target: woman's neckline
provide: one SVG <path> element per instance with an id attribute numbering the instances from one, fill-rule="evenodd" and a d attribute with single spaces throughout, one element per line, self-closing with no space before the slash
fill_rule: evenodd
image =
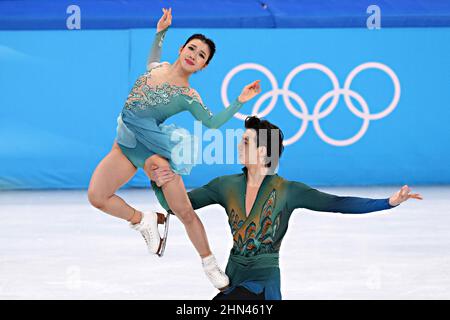
<path id="1" fill-rule="evenodd" d="M 147 84 L 149 87 L 154 88 L 160 87 L 166 85 L 179 88 L 186 88 L 191 90 L 193 88 L 190 86 L 185 86 L 174 84 L 172 84 L 168 81 L 164 81 L 158 84 Z"/>
<path id="2" fill-rule="evenodd" d="M 166 84 L 170 86 L 181 88 L 189 88 L 191 91 L 192 87 L 190 86 L 185 86 L 173 84 L 169 83 L 169 81 L 163 81 L 162 83 L 158 85 L 154 85 L 155 87 L 160 86 L 164 84 Z M 158 68 L 159 68 L 166 64 L 170 66 L 170 63 L 166 62 L 163 62 L 158 65 L 158 66 L 152 68 L 152 69 L 145 71 L 147 72 L 145 73 L 150 75 L 152 70 Z M 152 84 L 151 88 L 153 86 Z"/>
<path id="3" fill-rule="evenodd" d="M 192 89 L 191 86 L 182 86 L 174 84 L 169 83 L 168 81 L 165 81 L 161 84 L 167 84 L 167 85 L 181 88 L 185 88 Z"/>

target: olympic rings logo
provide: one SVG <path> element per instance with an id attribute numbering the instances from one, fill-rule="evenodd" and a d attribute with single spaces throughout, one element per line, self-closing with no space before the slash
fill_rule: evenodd
<path id="1" fill-rule="evenodd" d="M 251 113 L 260 117 L 266 117 L 274 108 L 278 100 L 278 96 L 282 95 L 284 104 L 291 114 L 297 118 L 302 120 L 302 125 L 295 135 L 285 140 L 283 145 L 290 145 L 300 139 L 307 129 L 309 121 L 313 122 L 314 129 L 320 138 L 327 143 L 336 146 L 348 146 L 358 141 L 365 133 L 368 129 L 371 120 L 378 120 L 387 116 L 395 109 L 399 102 L 401 89 L 399 80 L 396 74 L 387 66 L 381 63 L 375 62 L 367 62 L 358 66 L 351 71 L 344 82 L 344 87 L 340 88 L 339 82 L 335 74 L 327 67 L 318 63 L 308 63 L 302 64 L 293 69 L 288 75 L 285 80 L 282 88 L 279 88 L 277 81 L 273 74 L 265 67 L 259 64 L 253 63 L 244 63 L 233 68 L 225 77 L 222 83 L 221 92 L 222 101 L 226 107 L 230 104 L 227 93 L 229 83 L 234 76 L 241 71 L 249 69 L 262 72 L 268 79 L 273 89 L 261 95 L 254 105 Z M 378 113 L 371 114 L 367 103 L 362 96 L 350 88 L 352 82 L 356 75 L 362 71 L 371 68 L 382 70 L 391 78 L 394 86 L 394 95 L 390 103 L 386 109 Z M 297 94 L 289 89 L 290 84 L 295 76 L 304 71 L 310 69 L 319 70 L 329 77 L 333 87 L 333 89 L 324 94 L 316 103 L 312 114 L 309 114 L 306 104 L 302 98 Z M 325 134 L 320 126 L 319 121 L 329 115 L 337 105 L 342 94 L 346 104 L 350 111 L 359 118 L 363 119 L 363 123 L 359 131 L 352 137 L 347 139 L 339 140 L 334 139 Z M 354 98 L 360 104 L 362 111 L 355 107 L 350 97 Z M 260 110 L 261 106 L 268 98 L 272 98 L 270 102 L 264 110 Z M 323 104 L 332 97 L 331 103 L 325 110 L 321 111 Z M 248 115 L 236 113 L 235 117 L 244 121 Z M 300 106 L 301 111 L 297 110 L 291 102 L 290 97 Z"/>

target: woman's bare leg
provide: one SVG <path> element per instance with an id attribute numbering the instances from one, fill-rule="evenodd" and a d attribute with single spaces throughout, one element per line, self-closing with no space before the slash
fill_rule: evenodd
<path id="1" fill-rule="evenodd" d="M 184 225 L 190 239 L 200 256 L 203 258 L 211 255 L 211 251 L 208 242 L 206 233 L 203 224 L 193 209 L 182 179 L 179 175 L 176 175 L 174 179 L 162 186 L 162 190 L 166 200 L 170 208 Z M 169 166 L 168 161 L 159 155 L 155 155 L 148 158 L 145 163 L 144 170 L 150 179 L 150 169 L 153 164 L 159 167 Z"/>
<path id="2" fill-rule="evenodd" d="M 136 223 L 140 221 L 142 213 L 129 205 L 121 198 L 114 193 L 133 177 L 137 170 L 131 162 L 126 157 L 115 141 L 112 149 L 102 160 L 96 168 L 91 178 L 88 191 L 88 198 L 91 204 L 102 211 L 122 219 Z"/>

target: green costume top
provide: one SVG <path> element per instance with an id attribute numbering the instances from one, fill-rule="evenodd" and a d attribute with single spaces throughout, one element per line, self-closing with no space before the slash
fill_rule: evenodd
<path id="1" fill-rule="evenodd" d="M 278 175 L 268 175 L 264 178 L 248 217 L 246 217 L 245 203 L 247 180 L 247 169 L 243 167 L 243 173 L 218 177 L 202 187 L 189 191 L 188 195 L 194 209 L 213 204 L 220 204 L 226 211 L 234 242 L 225 273 L 230 277 L 232 289 L 237 286 L 243 286 L 256 293 L 264 291 L 266 299 L 281 299 L 280 284 L 280 276 L 278 255 L 282 240 L 288 228 L 288 223 L 293 211 L 298 208 L 304 208 L 316 211 L 348 213 L 365 213 L 393 208 L 389 203 L 389 198 L 381 199 L 374 199 L 344 196 L 339 196 L 321 192 L 302 183 L 286 180 Z M 156 195 L 165 209 L 169 209 L 160 192 Z"/>

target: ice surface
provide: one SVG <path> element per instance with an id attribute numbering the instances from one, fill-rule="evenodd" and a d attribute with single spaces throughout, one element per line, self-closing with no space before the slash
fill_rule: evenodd
<path id="1" fill-rule="evenodd" d="M 189 241 L 182 225 L 177 218 L 172 219 L 165 256 L 161 258 L 147 254 L 145 243 L 139 234 L 128 227 L 127 223 L 104 213 L 88 204 L 86 190 L 64 191 L 0 191 L 0 299 L 211 299 L 216 293 L 203 273 L 199 258 Z M 280 254 L 283 299 L 450 299 L 450 186 L 412 187 L 413 192 L 421 193 L 425 200 L 409 200 L 396 209 L 363 215 L 345 215 L 334 213 L 322 213 L 299 209 L 294 212 Z M 213 251 L 224 268 L 232 243 L 225 210 L 216 205 L 197 210 L 205 225 Z M 140 189 L 119 190 L 118 195 L 142 211 L 160 208 L 152 191 Z M 318 188 L 323 191 L 335 194 L 377 198 L 389 197 L 400 187 L 347 188 Z"/>

